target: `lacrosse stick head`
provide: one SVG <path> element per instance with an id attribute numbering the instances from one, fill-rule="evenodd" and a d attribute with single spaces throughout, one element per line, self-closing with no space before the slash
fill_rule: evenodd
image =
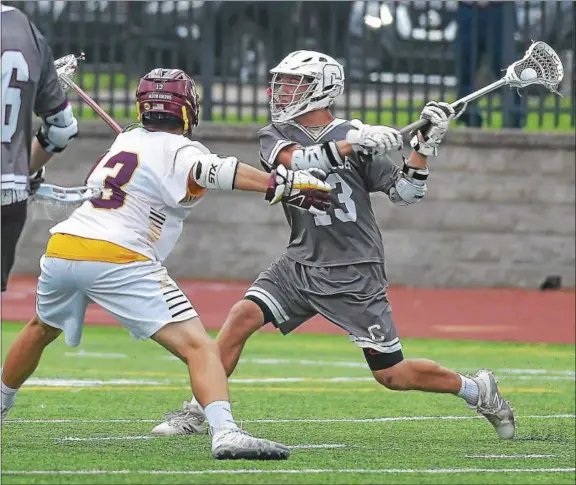
<path id="1" fill-rule="evenodd" d="M 76 72 L 77 68 L 77 61 L 86 59 L 84 53 L 82 53 L 78 56 L 73 55 L 75 54 L 71 54 L 61 57 L 54 61 L 54 65 L 55 67 L 62 86 L 65 91 L 69 89 L 70 87 L 65 81 L 64 79 L 72 79 Z"/>
<path id="2" fill-rule="evenodd" d="M 59 222 L 68 218 L 76 208 L 80 207 L 85 201 L 99 197 L 102 193 L 102 189 L 98 187 L 83 186 L 77 187 L 62 187 L 50 184 L 41 184 L 37 191 L 29 198 L 33 212 L 33 219 L 46 219 Z"/>
<path id="3" fill-rule="evenodd" d="M 507 85 L 517 88 L 523 88 L 532 84 L 541 84 L 554 93 L 561 96 L 560 92 L 557 89 L 564 76 L 564 71 L 562 63 L 557 53 L 547 44 L 541 41 L 533 42 L 526 52 L 524 57 L 510 65 L 507 69 L 504 78 Z"/>

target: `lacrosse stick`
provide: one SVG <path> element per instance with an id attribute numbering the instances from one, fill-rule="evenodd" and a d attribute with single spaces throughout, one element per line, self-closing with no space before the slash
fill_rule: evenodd
<path id="1" fill-rule="evenodd" d="M 43 209 L 45 215 L 51 220 L 63 220 L 69 216 L 73 210 L 80 206 L 86 201 L 100 196 L 102 192 L 101 188 L 90 187 L 86 186 L 72 187 L 64 187 L 43 183 L 39 187 L 29 199 L 29 203 L 33 203 L 32 208 L 39 207 Z M 72 54 L 64 56 L 54 61 L 54 65 L 56 69 L 62 88 L 66 91 L 71 88 L 77 91 L 80 96 L 101 116 L 106 120 L 99 111 L 108 116 L 97 104 L 72 81 L 72 78 L 75 74 L 77 70 L 77 61 L 85 59 L 83 52 L 79 57 Z M 121 128 L 110 118 L 114 125 L 110 125 L 119 133 Z M 33 210 L 33 217 L 40 214 Z"/>
<path id="2" fill-rule="evenodd" d="M 95 187 L 84 186 L 76 187 L 62 187 L 50 184 L 41 184 L 38 189 L 33 195 L 32 198 L 34 201 L 38 201 L 50 204 L 72 207 L 78 207 L 84 202 L 92 199 L 101 195 L 102 189 Z"/>
<path id="3" fill-rule="evenodd" d="M 564 76 L 564 70 L 560 59 L 556 52 L 546 43 L 538 41 L 532 43 L 522 59 L 511 64 L 506 70 L 506 74 L 501 79 L 458 100 L 451 104 L 453 108 L 481 97 L 505 85 L 519 89 L 534 84 L 541 84 L 555 94 L 562 96 L 557 89 Z M 411 133 L 429 122 L 425 119 L 420 119 L 401 129 L 400 132 L 404 135 Z"/>
<path id="4" fill-rule="evenodd" d="M 75 209 L 79 207 L 86 201 L 99 197 L 102 193 L 102 189 L 98 187 L 78 186 L 80 187 L 62 187 L 50 184 L 41 184 L 35 193 L 29 198 L 32 220 L 46 219 L 53 221 L 62 221 L 69 217 Z"/>
<path id="5" fill-rule="evenodd" d="M 120 133 L 122 129 L 111 116 L 106 113 L 93 99 L 72 80 L 77 68 L 77 61 L 86 59 L 83 52 L 78 57 L 71 54 L 58 59 L 54 62 L 60 82 L 64 90 L 67 90 L 71 88 L 112 128 L 116 133 Z"/>

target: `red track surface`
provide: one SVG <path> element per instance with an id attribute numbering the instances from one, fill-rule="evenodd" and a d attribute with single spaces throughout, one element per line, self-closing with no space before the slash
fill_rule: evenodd
<path id="1" fill-rule="evenodd" d="M 547 291 L 508 289 L 419 289 L 392 287 L 389 292 L 400 337 L 471 339 L 528 342 L 575 343 L 575 290 Z M 197 309 L 205 326 L 210 329 L 219 329 L 231 306 L 242 297 L 249 282 L 182 280 L 179 283 Z M 8 291 L 2 295 L 2 321 L 27 321 L 34 314 L 36 278 L 18 275 L 11 278 Z M 321 317 L 316 317 L 296 331 L 314 333 L 345 333 Z M 118 325 L 102 308 L 90 304 L 86 317 L 87 324 Z M 269 324 L 263 331 L 275 330 Z"/>

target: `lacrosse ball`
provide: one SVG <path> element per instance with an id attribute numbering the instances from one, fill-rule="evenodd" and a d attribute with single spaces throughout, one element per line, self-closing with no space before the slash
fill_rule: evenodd
<path id="1" fill-rule="evenodd" d="M 526 68 L 521 72 L 520 79 L 524 81 L 529 81 L 534 79 L 538 76 L 537 75 L 536 71 L 532 68 Z"/>

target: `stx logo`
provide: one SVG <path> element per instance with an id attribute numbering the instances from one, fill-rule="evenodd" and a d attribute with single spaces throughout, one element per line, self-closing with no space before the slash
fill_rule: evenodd
<path id="1" fill-rule="evenodd" d="M 214 185 L 216 180 L 216 165 L 212 164 L 210 167 L 208 175 L 209 184 L 210 183 Z"/>

